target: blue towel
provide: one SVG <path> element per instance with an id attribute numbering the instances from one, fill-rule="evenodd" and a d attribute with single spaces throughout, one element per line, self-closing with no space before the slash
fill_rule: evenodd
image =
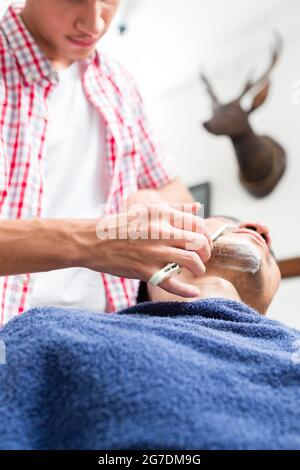
<path id="1" fill-rule="evenodd" d="M 0 332 L 0 339 L 6 343 L 6 365 L 0 365 L 0 449 L 286 449 L 300 449 L 300 358 L 298 352 L 300 332 L 264 317 L 244 304 L 223 299 L 208 299 L 189 303 L 143 303 L 114 314 L 92 313 L 81 310 L 50 307 L 32 309 L 7 324 Z"/>

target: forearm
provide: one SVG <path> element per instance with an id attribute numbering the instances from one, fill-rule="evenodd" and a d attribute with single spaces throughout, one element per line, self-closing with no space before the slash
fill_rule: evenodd
<path id="1" fill-rule="evenodd" d="M 37 219 L 0 220 L 0 276 L 7 275 L 21 274 L 29 272 L 39 272 L 72 267 L 80 264 L 81 248 L 84 230 L 87 221 L 72 219 Z"/>

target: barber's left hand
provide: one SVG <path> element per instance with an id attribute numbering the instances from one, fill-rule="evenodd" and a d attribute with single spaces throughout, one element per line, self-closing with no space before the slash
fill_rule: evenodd
<path id="1" fill-rule="evenodd" d="M 128 198 L 124 199 L 123 203 L 121 205 L 120 212 L 123 212 L 123 210 L 128 210 L 132 205 L 137 204 L 149 204 L 162 203 L 166 203 L 161 196 L 158 191 L 150 189 L 142 189 L 142 190 L 135 191 L 137 192 L 131 194 Z"/>

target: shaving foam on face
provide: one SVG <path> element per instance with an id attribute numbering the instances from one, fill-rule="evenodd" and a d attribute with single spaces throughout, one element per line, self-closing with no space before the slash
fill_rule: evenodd
<path id="1" fill-rule="evenodd" d="M 255 274 L 259 269 L 261 265 L 261 255 L 258 249 L 256 249 L 250 241 L 239 239 L 224 236 L 216 241 L 215 241 L 211 259 L 210 260 L 210 266 L 221 266 L 224 268 L 244 272 L 248 272 Z"/>

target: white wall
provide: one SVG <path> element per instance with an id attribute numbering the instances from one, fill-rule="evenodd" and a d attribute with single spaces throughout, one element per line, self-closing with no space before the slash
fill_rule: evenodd
<path id="1" fill-rule="evenodd" d="M 0 18 L 3 15 L 5 11 L 12 2 L 13 4 L 13 1 L 11 0 L 1 0 L 0 7 Z"/>
<path id="2" fill-rule="evenodd" d="M 212 209 L 214 213 L 225 213 L 264 221 L 270 226 L 274 248 L 278 257 L 300 256 L 300 218 L 299 214 L 300 194 L 300 146 L 300 92 L 292 88 L 300 78 L 300 34 L 299 29 L 300 5 L 298 0 L 242 0 L 139 0 L 123 0 L 123 9 L 120 13 L 126 15 L 126 1 L 130 8 L 128 34 L 121 39 L 116 32 L 117 17 L 109 33 L 99 45 L 123 61 L 133 71 L 148 103 L 150 113 L 163 141 L 178 164 L 183 180 L 189 185 L 209 180 L 212 184 Z M 268 63 L 271 40 L 270 30 L 277 28 L 284 37 L 284 48 L 282 57 L 273 74 L 270 97 L 264 106 L 253 115 L 252 122 L 256 131 L 272 135 L 286 148 L 288 156 L 288 168 L 284 177 L 274 192 L 266 198 L 258 200 L 248 195 L 237 180 L 237 167 L 231 145 L 227 138 L 216 138 L 202 129 L 201 124 L 210 114 L 210 105 L 205 92 L 198 79 L 199 70 L 204 67 L 209 73 L 220 96 L 225 100 L 235 96 L 242 86 L 249 70 L 259 73 Z M 270 316 L 300 329 L 300 278 L 284 281 L 270 310 Z M 1 0 L 0 12 L 6 2 Z"/>
<path id="3" fill-rule="evenodd" d="M 180 173 L 187 184 L 195 184 L 202 181 L 212 181 L 212 211 L 217 214 L 231 214 L 241 218 L 248 218 L 265 222 L 270 227 L 275 252 L 279 258 L 300 255 L 299 233 L 300 229 L 299 207 L 300 195 L 299 125 L 300 119 L 300 105 L 292 104 L 292 83 L 300 74 L 299 64 L 293 59 L 297 56 L 300 46 L 300 36 L 299 40 L 285 47 L 285 55 L 273 78 L 273 92 L 267 104 L 252 116 L 253 127 L 263 133 L 275 136 L 284 146 L 288 155 L 288 169 L 283 179 L 273 193 L 266 198 L 258 200 L 247 194 L 238 182 L 236 161 L 230 141 L 226 138 L 216 138 L 201 128 L 200 123 L 206 119 L 210 111 L 208 103 L 202 92 L 199 84 L 195 82 L 178 89 L 156 101 L 151 108 L 153 118 L 167 147 L 174 156 L 179 166 Z M 298 294 L 300 286 L 300 278 L 283 282 L 276 299 L 270 309 L 270 316 L 294 326 L 300 328 L 300 298 Z"/>
<path id="4" fill-rule="evenodd" d="M 150 112 L 163 141 L 178 164 L 182 178 L 189 185 L 209 180 L 212 184 L 213 199 L 212 208 L 214 213 L 228 213 L 238 217 L 264 221 L 270 227 L 275 251 L 279 258 L 300 256 L 300 218 L 299 214 L 300 194 L 300 136 L 299 132 L 300 116 L 300 85 L 295 83 L 300 77 L 300 35 L 299 31 L 300 3 L 292 0 L 288 2 L 271 0 L 262 3 L 251 0 L 220 0 L 200 1 L 160 0 L 160 5 L 154 0 L 151 5 L 145 0 L 143 9 L 139 5 L 129 24 L 131 30 L 124 40 L 112 35 L 107 44 L 112 52 L 128 64 L 135 73 L 147 99 Z M 225 101 L 237 95 L 250 71 L 258 75 L 269 62 L 273 28 L 283 35 L 284 45 L 282 57 L 273 73 L 271 93 L 265 105 L 253 114 L 251 121 L 258 132 L 273 136 L 285 147 L 288 157 L 288 170 L 273 194 L 259 201 L 248 195 L 238 182 L 236 161 L 230 141 L 226 138 L 217 138 L 209 134 L 200 125 L 211 114 L 210 104 L 204 89 L 198 79 L 200 69 L 204 67 L 211 77 L 219 94 Z M 284 281 L 269 311 L 269 316 L 300 329 L 300 278 Z"/>

